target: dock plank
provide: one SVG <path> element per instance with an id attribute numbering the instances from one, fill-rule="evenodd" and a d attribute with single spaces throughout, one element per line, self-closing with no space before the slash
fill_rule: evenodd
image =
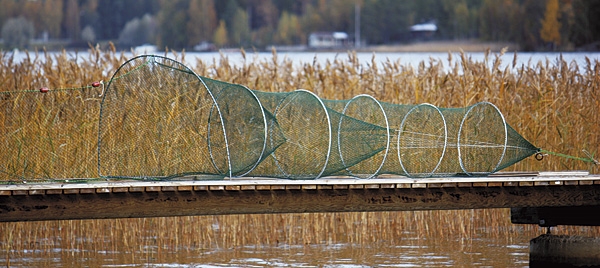
<path id="1" fill-rule="evenodd" d="M 398 176 L 388 176 L 368 180 L 343 177 L 330 177 L 314 180 L 290 180 L 263 178 L 243 178 L 203 181 L 196 177 L 192 180 L 154 181 L 105 181 L 89 183 L 51 183 L 8 185 L 0 185 L 0 221 L 112 218 L 231 214 L 250 213 L 292 213 L 315 212 L 431 210 L 452 209 L 531 207 L 600 206 L 600 175 L 590 175 L 585 172 L 551 173 L 541 172 L 537 175 L 513 173 L 505 176 L 429 178 L 409 178 Z"/>

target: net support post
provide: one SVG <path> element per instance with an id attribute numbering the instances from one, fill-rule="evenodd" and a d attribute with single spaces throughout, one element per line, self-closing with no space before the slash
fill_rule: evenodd
<path id="1" fill-rule="evenodd" d="M 551 229 L 548 229 L 548 233 L 539 236 L 530 240 L 530 246 L 529 263 L 530 267 L 597 267 L 600 262 L 600 237 L 588 237 L 569 235 L 554 235 L 550 233 Z M 600 218 L 597 216 L 600 206 L 596 205 L 590 206 L 539 207 L 529 207 L 511 208 L 511 222 L 514 224 L 537 224 L 542 227 L 552 227 L 560 225 L 600 226 Z"/>

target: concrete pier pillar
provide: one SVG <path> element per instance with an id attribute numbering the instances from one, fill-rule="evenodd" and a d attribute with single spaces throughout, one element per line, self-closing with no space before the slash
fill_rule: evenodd
<path id="1" fill-rule="evenodd" d="M 530 240 L 530 267 L 600 267 L 600 238 L 575 236 L 570 236 L 545 234 Z"/>

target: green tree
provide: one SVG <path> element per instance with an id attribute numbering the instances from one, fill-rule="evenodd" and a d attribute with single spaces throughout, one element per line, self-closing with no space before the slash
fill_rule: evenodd
<path id="1" fill-rule="evenodd" d="M 300 25 L 298 17 L 294 14 L 291 14 L 286 11 L 285 10 L 282 14 L 278 24 L 274 39 L 275 42 L 279 44 L 288 45 L 303 43 L 305 42 L 301 37 Z"/>
<path id="2" fill-rule="evenodd" d="M 97 10 L 99 15 L 102 19 L 100 21 L 101 25 L 98 30 L 98 37 L 105 39 L 117 39 L 124 28 L 126 23 L 135 18 L 136 16 L 129 17 L 126 13 L 125 15 L 126 9 L 139 9 L 141 6 L 136 5 L 135 1 L 131 0 L 126 1 L 118 0 L 103 0 L 101 5 L 99 5 Z"/>
<path id="3" fill-rule="evenodd" d="M 63 19 L 63 24 L 64 34 L 69 38 L 73 40 L 79 40 L 80 32 L 81 32 L 80 25 L 80 9 L 77 0 L 66 0 L 66 10 L 65 15 Z"/>
<path id="4" fill-rule="evenodd" d="M 305 7 L 305 10 L 300 19 L 301 28 L 308 34 L 314 32 L 319 31 L 323 29 L 324 21 L 321 14 L 317 11 L 313 5 L 309 4 Z"/>
<path id="5" fill-rule="evenodd" d="M 248 0 L 249 7 L 252 12 L 251 15 L 251 26 L 253 29 L 268 28 L 272 29 L 276 27 L 279 16 L 279 9 L 275 5 L 272 0 Z"/>
<path id="6" fill-rule="evenodd" d="M 242 8 L 238 8 L 235 13 L 235 14 L 231 20 L 231 25 L 229 25 L 229 40 L 232 45 L 243 46 L 249 44 L 250 38 L 250 28 L 247 14 Z"/>
<path id="7" fill-rule="evenodd" d="M 470 14 L 466 2 L 462 1 L 458 1 L 455 6 L 454 4 L 453 11 L 453 39 L 463 39 L 468 37 L 469 31 Z"/>
<path id="8" fill-rule="evenodd" d="M 33 23 L 34 29 L 39 29 L 41 28 L 43 23 L 40 14 L 42 9 L 43 3 L 38 1 L 25 1 L 21 9 L 20 15 L 24 16 L 27 20 Z"/>
<path id="9" fill-rule="evenodd" d="M 559 5 L 558 0 L 547 0 L 546 5 L 546 9 L 543 20 L 541 21 L 542 27 L 540 31 L 540 36 L 544 42 L 551 43 L 553 48 L 560 44 L 561 40 L 560 31 L 561 25 L 559 21 Z"/>
<path id="10" fill-rule="evenodd" d="M 228 41 L 227 26 L 226 28 L 225 21 L 220 19 L 219 24 L 219 25 L 216 30 L 213 37 L 213 42 L 216 46 L 221 47 L 227 45 Z"/>
<path id="11" fill-rule="evenodd" d="M 61 33 L 61 27 L 60 27 L 63 15 L 63 0 L 45 0 L 43 8 L 43 12 L 44 16 L 42 16 L 43 25 L 43 30 L 47 31 L 50 36 L 56 38 L 60 37 Z"/>
<path id="12" fill-rule="evenodd" d="M 237 15 L 240 8 L 240 7 L 237 0 L 228 0 L 224 11 L 220 14 L 219 19 L 224 21 L 228 31 L 229 33 L 231 30 L 231 28 L 234 23 L 234 20 Z"/>
<path id="13" fill-rule="evenodd" d="M 377 44 L 395 42 L 401 41 L 406 38 L 411 21 L 410 6 L 405 1 L 385 0 L 365 0 L 363 9 L 362 10 L 362 30 L 361 35 L 366 38 L 367 42 Z"/>
<path id="14" fill-rule="evenodd" d="M 340 0 L 319 0 L 317 9 L 320 14 L 324 24 L 320 26 L 324 28 L 321 30 L 334 31 L 344 31 L 348 32 L 353 31 L 354 27 L 353 21 L 354 17 L 354 1 Z M 391 3 L 387 4 L 392 4 L 391 8 L 393 8 L 395 4 Z M 402 0 L 400 3 L 404 4 Z M 398 2 L 397 0 L 392 2 Z"/>
<path id="15" fill-rule="evenodd" d="M 168 47 L 172 49 L 184 49 L 188 43 L 186 33 L 187 23 L 188 19 L 186 10 L 189 6 L 189 2 L 182 0 L 165 0 L 161 2 L 161 8 L 158 17 L 158 34 L 157 47 L 161 48 Z"/>
<path id="16" fill-rule="evenodd" d="M 480 36 L 483 40 L 494 41 L 503 41 L 514 40 L 516 35 L 512 26 L 516 19 L 514 15 L 519 14 L 518 5 L 512 0 L 485 0 L 480 10 L 479 32 Z"/>
<path id="17" fill-rule="evenodd" d="M 600 1 L 578 0 L 573 0 L 572 4 L 573 12 L 577 16 L 574 16 L 569 38 L 573 42 L 575 46 L 585 46 L 600 41 L 600 15 Z"/>
<path id="18" fill-rule="evenodd" d="M 5 22 L 11 18 L 18 16 L 19 12 L 18 3 L 17 5 L 17 0 L 0 0 L 0 25 L 4 25 Z"/>
<path id="19" fill-rule="evenodd" d="M 9 49 L 14 48 L 18 48 L 20 49 L 27 48 L 31 39 L 33 38 L 34 34 L 34 27 L 33 23 L 29 21 L 24 17 L 20 15 L 20 17 L 7 20 L 2 27 L 1 31 L 1 35 L 4 40 L 4 46 Z"/>
<path id="20" fill-rule="evenodd" d="M 247 0 L 247 10 L 250 9 L 250 24 L 252 45 L 258 47 L 264 47 L 272 43 L 274 34 L 279 18 L 279 8 L 274 4 L 273 0 Z"/>
<path id="21" fill-rule="evenodd" d="M 215 8 L 213 0 L 191 0 L 189 5 L 188 12 L 189 20 L 187 24 L 188 46 L 192 46 L 204 41 L 208 41 L 212 40 L 216 26 L 217 21 Z"/>
<path id="22" fill-rule="evenodd" d="M 105 39 L 114 39 L 118 38 L 126 23 L 135 18 L 140 18 L 147 14 L 151 14 L 156 18 L 161 8 L 161 4 L 162 0 L 100 0 L 96 10 L 99 17 L 97 31 L 98 38 Z M 185 9 L 185 6 L 180 8 Z"/>
<path id="23" fill-rule="evenodd" d="M 539 33 L 541 26 L 541 17 L 542 19 L 545 8 L 545 2 L 537 0 L 523 0 L 517 8 L 514 16 L 512 16 L 510 27 L 516 34 L 514 38 L 509 41 L 515 41 L 519 44 L 521 49 L 528 51 L 538 49 L 542 42 Z"/>
<path id="24" fill-rule="evenodd" d="M 81 6 L 81 10 L 80 15 L 81 19 L 80 23 L 82 27 L 86 30 L 88 36 L 84 38 L 83 31 L 81 36 L 84 41 L 88 41 L 90 32 L 93 30 L 95 39 L 99 34 L 101 27 L 101 19 L 97 10 L 99 5 L 99 0 L 86 0 Z"/>

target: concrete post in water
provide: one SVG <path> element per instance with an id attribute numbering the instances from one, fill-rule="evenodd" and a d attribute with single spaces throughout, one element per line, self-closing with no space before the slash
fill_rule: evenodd
<path id="1" fill-rule="evenodd" d="M 531 240 L 530 243 L 530 267 L 600 267 L 600 238 L 587 237 L 544 234 Z"/>

